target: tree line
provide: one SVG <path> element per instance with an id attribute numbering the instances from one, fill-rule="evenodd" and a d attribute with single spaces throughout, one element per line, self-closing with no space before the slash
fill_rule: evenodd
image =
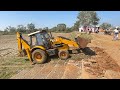
<path id="1" fill-rule="evenodd" d="M 45 29 L 52 32 L 62 32 L 66 33 L 74 31 L 75 29 L 71 27 L 72 28 L 67 27 L 66 24 L 61 23 L 63 24 L 58 24 L 58 25 L 52 28 L 44 27 L 46 28 L 37 28 L 36 29 L 35 24 L 31 23 L 29 24 L 26 25 L 28 26 L 20 25 L 19 25 L 16 27 L 9 26 L 4 29 L 4 31 L 0 30 L 0 34 L 4 35 L 11 34 L 16 34 L 16 32 L 18 32 L 26 34 L 40 30 L 44 30 Z"/>
<path id="2" fill-rule="evenodd" d="M 25 34 L 29 33 L 39 30 L 47 29 L 53 32 L 62 32 L 66 33 L 74 31 L 78 31 L 79 29 L 79 27 L 84 26 L 95 26 L 99 24 L 100 18 L 100 16 L 99 18 L 96 11 L 81 11 L 78 13 L 77 20 L 72 27 L 67 27 L 66 24 L 63 23 L 59 24 L 56 26 L 52 28 L 47 28 L 49 27 L 43 28 L 36 28 L 34 23 L 27 24 L 27 26 L 21 25 L 19 25 L 16 27 L 9 26 L 4 29 L 4 31 L 1 31 L 0 29 L 0 34 L 4 34 L 2 35 L 9 34 L 15 34 L 16 32 L 27 33 Z M 108 29 L 112 27 L 114 27 L 109 23 L 103 23 L 99 26 L 103 29 Z"/>

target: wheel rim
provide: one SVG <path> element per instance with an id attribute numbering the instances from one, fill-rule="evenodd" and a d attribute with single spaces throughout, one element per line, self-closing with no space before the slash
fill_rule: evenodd
<path id="1" fill-rule="evenodd" d="M 41 61 L 42 57 L 42 55 L 38 52 L 37 52 L 34 54 L 35 60 L 40 61 Z"/>
<path id="2" fill-rule="evenodd" d="M 60 55 L 62 57 L 66 57 L 67 56 L 66 52 L 61 52 Z"/>

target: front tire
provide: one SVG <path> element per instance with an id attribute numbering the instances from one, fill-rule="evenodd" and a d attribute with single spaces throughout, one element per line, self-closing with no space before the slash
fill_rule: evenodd
<path id="1" fill-rule="evenodd" d="M 68 50 L 60 50 L 58 53 L 58 55 L 60 59 L 64 60 L 68 59 L 69 55 L 69 54 Z"/>
<path id="2" fill-rule="evenodd" d="M 46 62 L 47 58 L 47 53 L 46 55 L 45 51 L 38 49 L 37 49 L 32 52 L 32 56 L 33 62 L 40 64 L 42 64 Z"/>

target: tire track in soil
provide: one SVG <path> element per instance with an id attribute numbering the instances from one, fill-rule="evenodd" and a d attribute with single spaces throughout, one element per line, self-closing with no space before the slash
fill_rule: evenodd
<path id="1" fill-rule="evenodd" d="M 44 66 L 41 70 L 34 75 L 33 79 L 46 79 L 48 74 L 52 71 L 57 63 L 60 62 L 59 60 L 57 61 L 52 61 L 45 65 Z"/>
<path id="2" fill-rule="evenodd" d="M 63 76 L 66 66 L 66 65 L 68 61 L 61 60 L 58 62 L 59 63 L 55 65 L 53 70 L 47 75 L 46 79 L 59 79 Z"/>
<path id="3" fill-rule="evenodd" d="M 4 49 L 0 49 L 0 52 L 3 51 L 10 49 L 13 49 L 11 48 L 6 48 Z"/>
<path id="4" fill-rule="evenodd" d="M 15 49 L 11 48 L 6 48 L 4 49 L 0 49 L 0 57 L 10 56 L 8 55 L 12 56 L 13 54 L 13 56 L 17 55 L 17 53 Z"/>
<path id="5" fill-rule="evenodd" d="M 81 72 L 82 74 L 81 70 L 82 72 L 81 65 L 81 61 L 73 60 L 69 60 L 66 66 L 65 71 L 61 79 L 80 79 L 81 77 Z"/>

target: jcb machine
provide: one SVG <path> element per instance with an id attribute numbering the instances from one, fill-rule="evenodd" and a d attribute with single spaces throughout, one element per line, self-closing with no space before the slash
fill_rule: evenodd
<path id="1" fill-rule="evenodd" d="M 67 59 L 69 56 L 69 51 L 68 53 L 69 47 L 67 44 L 57 42 L 53 42 L 50 40 L 51 38 L 49 34 L 44 30 L 41 31 L 39 31 L 29 34 L 28 34 L 30 41 L 29 43 L 23 38 L 21 33 L 17 32 L 18 49 L 20 55 L 22 55 L 26 53 L 30 61 L 34 64 L 34 63 L 38 63 L 42 64 L 42 63 L 46 62 L 48 56 L 57 55 L 57 53 L 60 59 Z M 24 46 L 24 50 L 23 48 Z"/>
<path id="2" fill-rule="evenodd" d="M 68 39 L 64 37 L 59 36 L 55 38 L 53 38 L 51 32 L 49 35 L 48 32 L 45 30 L 41 30 L 43 31 L 38 31 L 28 34 L 30 42 L 26 41 L 19 32 L 17 32 L 17 36 L 18 46 L 19 54 L 22 55 L 26 53 L 30 61 L 34 64 L 34 63 L 38 63 L 42 64 L 42 63 L 46 62 L 48 56 L 58 55 L 60 59 L 64 59 L 64 60 L 68 58 L 69 56 L 69 50 L 72 48 L 76 49 L 85 48 L 86 46 L 89 42 L 87 42 L 79 37 L 76 38 L 75 41 Z M 24 48 L 24 49 L 22 48 L 23 46 Z"/>

